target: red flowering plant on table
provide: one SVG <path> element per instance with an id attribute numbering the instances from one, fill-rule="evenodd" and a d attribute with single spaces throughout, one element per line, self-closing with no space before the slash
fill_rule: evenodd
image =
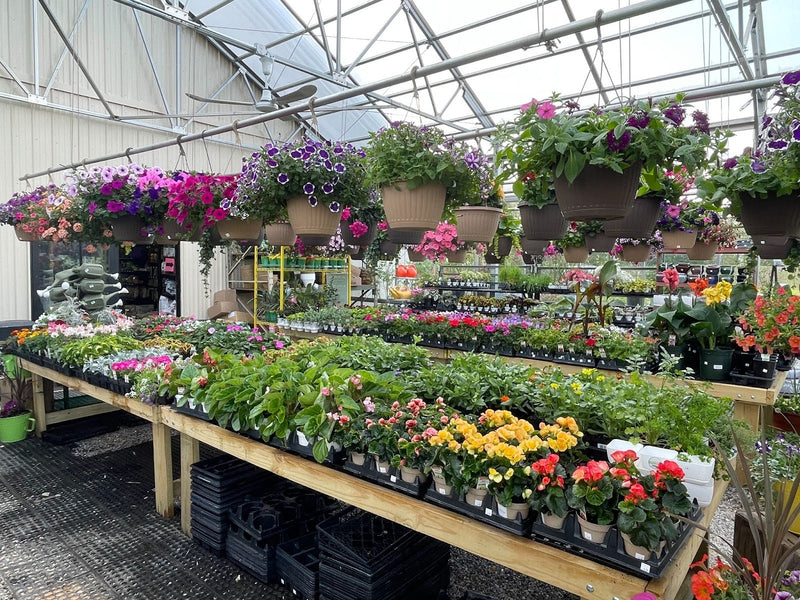
<path id="1" fill-rule="evenodd" d="M 755 350 L 763 354 L 780 353 L 786 355 L 792 354 L 800 355 L 800 308 L 800 296 L 788 294 L 783 287 L 779 287 L 776 293 L 771 297 L 758 296 L 739 317 L 739 324 L 742 331 L 735 336 L 734 340 L 739 347 L 746 351 Z"/>
<path id="2" fill-rule="evenodd" d="M 571 476 L 572 485 L 568 490 L 567 498 L 569 506 L 579 511 L 582 517 L 591 522 L 601 525 L 608 525 L 614 523 L 619 503 L 633 483 L 632 476 L 639 473 L 633 464 L 635 453 L 632 458 L 627 451 L 619 451 L 612 454 L 612 465 L 604 461 L 590 461 L 586 464 L 576 467 Z"/>
<path id="3" fill-rule="evenodd" d="M 553 453 L 538 460 L 531 465 L 532 493 L 528 500 L 532 508 L 538 512 L 547 513 L 560 517 L 565 517 L 568 511 L 566 488 L 567 473 L 564 467 L 560 462 L 560 457 L 558 453 Z"/>
<path id="4" fill-rule="evenodd" d="M 414 248 L 414 250 L 421 253 L 430 260 L 442 260 L 446 257 L 448 252 L 455 252 L 464 247 L 465 243 L 458 240 L 456 227 L 448 223 L 440 222 L 434 231 L 425 232 L 421 243 Z"/>
<path id="5" fill-rule="evenodd" d="M 661 543 L 678 539 L 678 530 L 672 516 L 685 516 L 690 512 L 692 507 L 686 487 L 682 483 L 684 473 L 674 461 L 665 461 L 659 464 L 654 472 L 644 475 L 639 474 L 631 464 L 637 457 L 634 451 L 625 451 L 626 468 L 632 473 L 632 482 L 628 492 L 618 504 L 617 526 L 621 532 L 627 534 L 633 544 L 646 548 L 652 552 L 659 552 Z"/>

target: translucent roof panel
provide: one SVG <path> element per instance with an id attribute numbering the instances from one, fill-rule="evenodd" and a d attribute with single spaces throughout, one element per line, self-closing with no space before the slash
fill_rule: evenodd
<path id="1" fill-rule="evenodd" d="M 577 100 L 583 106 L 624 102 L 631 98 L 664 97 L 687 91 L 698 107 L 710 112 L 712 123 L 749 127 L 755 122 L 752 89 L 765 89 L 777 74 L 800 67 L 800 43 L 793 29 L 800 20 L 800 2 L 792 0 L 747 3 L 719 0 L 688 0 L 663 8 L 667 0 L 555 0 L 486 2 L 482 0 L 461 0 L 457 3 L 428 0 L 185 0 L 184 7 L 210 30 L 235 38 L 243 44 L 224 42 L 250 72 L 257 96 L 263 83 L 260 62 L 249 47 L 262 43 L 276 61 L 268 85 L 280 95 L 306 84 L 317 86 L 315 114 L 306 109 L 298 116 L 325 138 L 362 141 L 392 119 L 439 125 L 447 132 L 467 137 L 487 131 L 518 114 L 518 107 L 532 98 L 543 99 L 555 93 Z M 386 83 L 387 79 L 410 73 L 416 68 L 432 69 L 424 78 Z M 493 55 L 465 60 L 457 66 L 444 62 L 484 51 Z M 622 19 L 616 16 L 629 7 L 643 14 Z M 332 94 L 353 96 L 323 107 Z M 505 52 L 486 51 L 506 43 Z M 763 108 L 766 97 L 761 91 L 758 106 Z M 365 94 L 359 87 L 368 85 L 375 87 Z M 510 43 L 528 37 L 528 43 Z"/>

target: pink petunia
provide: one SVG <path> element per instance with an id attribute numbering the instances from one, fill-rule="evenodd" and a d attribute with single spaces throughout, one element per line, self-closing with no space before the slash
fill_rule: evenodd
<path id="1" fill-rule="evenodd" d="M 537 106 L 537 114 L 540 118 L 545 119 L 552 119 L 555 115 L 555 105 L 548 101 L 546 101 Z"/>

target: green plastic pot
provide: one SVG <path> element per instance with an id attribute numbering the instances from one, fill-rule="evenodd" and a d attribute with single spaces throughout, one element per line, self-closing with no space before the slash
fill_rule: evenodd
<path id="1" fill-rule="evenodd" d="M 16 416 L 0 418 L 0 442 L 5 443 L 11 443 L 23 440 L 27 437 L 27 434 L 33 431 L 35 426 L 35 421 L 30 411 Z"/>

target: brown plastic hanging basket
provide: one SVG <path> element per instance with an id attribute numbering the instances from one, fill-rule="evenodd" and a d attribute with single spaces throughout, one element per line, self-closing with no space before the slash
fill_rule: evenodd
<path id="1" fill-rule="evenodd" d="M 594 165 L 586 165 L 572 184 L 563 176 L 556 178 L 554 184 L 558 204 L 564 217 L 568 220 L 608 220 L 623 218 L 632 207 L 639 185 L 641 165 L 637 164 L 625 169 L 621 174 L 607 168 Z"/>
<path id="2" fill-rule="evenodd" d="M 692 231 L 677 231 L 663 231 L 661 233 L 664 249 L 669 250 L 685 250 L 693 247 L 696 242 L 696 233 Z"/>
<path id="3" fill-rule="evenodd" d="M 339 228 L 343 241 L 347 244 L 354 246 L 369 246 L 374 241 L 377 234 L 377 223 L 369 224 L 367 232 L 358 237 L 354 236 L 349 226 L 352 224 L 352 220 L 350 221 L 341 221 Z"/>
<path id="4" fill-rule="evenodd" d="M 216 223 L 216 228 L 222 240 L 227 241 L 235 241 L 247 245 L 254 245 L 260 242 L 263 237 L 263 228 L 261 219 L 247 219 L 227 218 Z"/>
<path id="5" fill-rule="evenodd" d="M 563 253 L 566 262 L 571 263 L 583 263 L 589 258 L 589 249 L 585 246 L 574 246 L 570 247 L 564 248 Z"/>
<path id="6" fill-rule="evenodd" d="M 147 234 L 144 221 L 138 216 L 125 214 L 115 217 L 110 222 L 111 227 L 114 239 L 121 242 L 132 242 L 142 244 L 151 242 L 153 236 Z"/>
<path id="7" fill-rule="evenodd" d="M 707 261 L 712 259 L 715 255 L 718 248 L 718 243 L 714 242 L 708 243 L 697 241 L 693 247 L 686 249 L 686 254 L 688 259 L 694 261 Z"/>
<path id="8" fill-rule="evenodd" d="M 502 214 L 502 209 L 483 206 L 462 206 L 454 211 L 456 219 L 456 228 L 458 232 L 458 239 L 465 242 L 475 242 L 488 243 L 493 239 L 499 225 L 500 218 Z"/>
<path id="9" fill-rule="evenodd" d="M 598 252 L 601 253 L 608 253 L 616 246 L 616 236 L 612 236 L 605 233 L 597 233 L 599 234 L 585 236 L 585 244 L 590 253 Z"/>
<path id="10" fill-rule="evenodd" d="M 622 219 L 607 221 L 604 225 L 604 233 L 620 238 L 649 238 L 653 233 L 659 213 L 662 199 L 653 195 L 645 195 L 635 199 L 631 208 Z"/>
<path id="11" fill-rule="evenodd" d="M 741 212 L 739 216 L 745 231 L 751 236 L 757 236 L 761 237 L 770 236 L 782 238 L 800 237 L 800 192 L 795 192 L 789 195 L 777 196 L 773 193 L 768 194 L 765 198 L 761 198 L 745 195 L 741 195 Z M 775 240 L 776 245 L 780 242 Z"/>
<path id="12" fill-rule="evenodd" d="M 622 260 L 629 262 L 645 262 L 649 257 L 651 249 L 651 246 L 647 244 L 640 244 L 636 245 L 632 244 L 622 244 Z"/>
<path id="13" fill-rule="evenodd" d="M 425 232 L 423 231 L 405 231 L 395 230 L 390 227 L 387 231 L 387 240 L 397 244 L 409 244 L 418 245 L 423 239 Z"/>
<path id="14" fill-rule="evenodd" d="M 36 241 L 40 238 L 36 233 L 28 232 L 23 229 L 21 225 L 15 225 L 14 227 L 15 233 L 19 241 L 28 242 Z"/>
<path id="15" fill-rule="evenodd" d="M 546 239 L 551 240 L 560 238 L 566 231 L 568 224 L 557 204 L 550 204 L 540 208 L 533 206 L 523 205 L 519 206 L 520 215 L 524 237 L 533 240 L 541 240 Z"/>
<path id="16" fill-rule="evenodd" d="M 440 184 L 432 183 L 420 186 L 412 190 L 408 190 L 405 182 L 398 182 L 394 185 L 382 186 L 382 199 L 387 222 L 390 228 L 397 230 L 426 231 L 434 230 L 441 219 L 445 208 L 446 188 Z"/>
<path id="17" fill-rule="evenodd" d="M 759 257 L 766 260 L 781 259 L 786 259 L 795 243 L 794 239 L 790 238 L 781 238 L 773 236 L 767 236 L 763 237 L 757 236 L 752 237 L 753 244 L 757 249 L 757 253 Z"/>
<path id="18" fill-rule="evenodd" d="M 307 196 L 294 196 L 287 201 L 287 209 L 289 220 L 293 230 L 306 245 L 326 245 L 332 236 L 336 233 L 340 220 L 340 213 L 331 211 L 328 207 L 321 203 L 314 206 L 310 205 Z"/>
<path id="19" fill-rule="evenodd" d="M 291 225 L 287 222 L 277 222 L 265 226 L 265 233 L 268 244 L 275 246 L 293 246 L 297 237 Z"/>

